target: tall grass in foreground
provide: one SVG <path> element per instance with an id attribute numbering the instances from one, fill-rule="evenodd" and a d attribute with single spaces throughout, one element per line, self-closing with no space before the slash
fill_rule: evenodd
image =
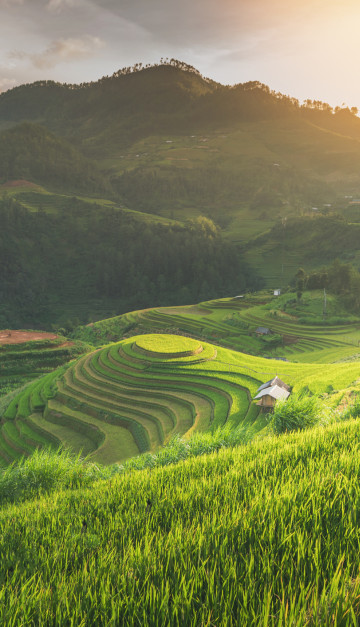
<path id="1" fill-rule="evenodd" d="M 222 449 L 214 454 L 190 458 L 180 464 L 113 476 L 111 480 L 73 491 L 62 491 L 35 501 L 4 507 L 0 514 L 0 625 L 21 625 L 128 626 L 179 625 L 254 626 L 357 625 L 360 605 L 360 421 L 350 421 L 255 442 L 250 446 Z"/>
<path id="2" fill-rule="evenodd" d="M 122 473 L 137 470 L 151 469 L 177 463 L 191 457 L 196 457 L 218 451 L 223 448 L 228 448 L 237 446 L 248 443 L 252 440 L 253 436 L 251 431 L 240 425 L 238 428 L 232 428 L 230 424 L 223 427 L 219 428 L 212 432 L 200 433 L 195 433 L 188 439 L 175 435 L 167 445 L 163 449 L 156 453 L 145 453 L 137 457 L 131 458 L 122 464 L 117 466 L 118 472 Z"/>
<path id="3" fill-rule="evenodd" d="M 84 487 L 102 478 L 108 478 L 112 475 L 108 468 L 84 462 L 80 457 L 71 455 L 68 451 L 60 450 L 56 452 L 49 450 L 41 450 L 37 449 L 30 457 L 22 459 L 0 472 L 0 504 L 7 502 L 19 501 L 31 498 L 35 498 L 43 494 L 62 489 Z"/>
<path id="4" fill-rule="evenodd" d="M 267 427 L 259 434 L 249 426 L 243 425 L 233 428 L 229 425 L 204 433 L 194 433 L 190 439 L 175 435 L 167 445 L 155 453 L 147 453 L 131 458 L 122 464 L 107 466 L 98 465 L 62 449 L 56 452 L 49 450 L 37 450 L 28 458 L 23 458 L 0 472 L 0 504 L 24 500 L 65 488 L 74 488 L 86 487 L 101 479 L 109 479 L 117 474 L 123 474 L 175 464 L 191 458 L 250 443 L 260 439 L 265 439 L 274 434 L 278 435 L 285 433 L 307 429 L 319 425 L 323 426 L 332 422 L 346 421 L 356 418 L 360 415 L 360 397 L 356 396 L 344 409 L 333 410 L 316 397 L 301 396 L 293 395 L 288 401 L 278 403 L 273 414 L 269 414 Z"/>
<path id="5" fill-rule="evenodd" d="M 212 433 L 194 434 L 190 440 L 183 439 L 178 436 L 174 436 L 169 444 L 157 453 L 146 453 L 130 459 L 121 465 L 101 466 L 76 456 L 65 450 L 60 450 L 56 452 L 49 450 L 36 450 L 31 457 L 22 459 L 0 472 L 0 503 L 19 501 L 31 498 L 60 489 L 85 487 L 101 479 L 109 479 L 116 474 L 121 474 L 139 470 L 150 469 L 176 463 L 184 460 L 189 457 L 195 457 L 230 447 L 245 443 L 251 439 L 251 434 L 242 428 L 232 429 L 228 426 L 218 429 Z"/>

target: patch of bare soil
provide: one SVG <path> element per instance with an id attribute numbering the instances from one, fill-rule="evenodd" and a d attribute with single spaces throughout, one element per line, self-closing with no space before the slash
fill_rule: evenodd
<path id="1" fill-rule="evenodd" d="M 299 340 L 299 338 L 295 336 L 285 335 L 284 334 L 283 339 L 284 345 L 289 345 L 296 344 Z"/>
<path id="2" fill-rule="evenodd" d="M 42 332 L 21 331 L 15 330 L 0 330 L 0 345 L 11 344 L 18 344 L 27 342 L 32 341 L 38 341 L 48 339 L 53 340 L 57 339 L 57 335 L 52 333 Z"/>
<path id="3" fill-rule="evenodd" d="M 1 188 L 5 189 L 7 188 L 22 187 L 37 188 L 38 186 L 36 184 L 26 180 L 11 180 L 13 181 L 8 181 L 0 186 Z"/>
<path id="4" fill-rule="evenodd" d="M 200 308 L 196 306 L 187 306 L 181 307 L 173 307 L 159 308 L 158 310 L 162 313 L 170 315 L 179 314 L 198 315 L 200 316 L 209 315 L 211 312 L 205 309 Z"/>

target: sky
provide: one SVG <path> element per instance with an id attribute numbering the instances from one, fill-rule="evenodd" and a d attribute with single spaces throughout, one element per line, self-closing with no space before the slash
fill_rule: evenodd
<path id="1" fill-rule="evenodd" d="M 275 90 L 302 100 L 306 99 L 321 100 L 335 106 L 344 104 L 360 108 L 360 84 L 357 65 L 360 57 L 360 0 L 221 0 L 0 0 L 0 91 L 25 83 L 47 79 L 69 83 L 92 81 L 135 63 L 158 63 L 162 57 L 176 58 L 194 66 L 204 75 L 223 84 L 234 84 L 257 79 Z"/>

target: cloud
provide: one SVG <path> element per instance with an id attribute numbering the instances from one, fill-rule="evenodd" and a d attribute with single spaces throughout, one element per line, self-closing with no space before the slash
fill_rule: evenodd
<path id="1" fill-rule="evenodd" d="M 25 0 L 0 0 L 0 7 L 2 6 L 6 7 L 10 7 L 14 5 L 22 5 L 24 1 Z"/>
<path id="2" fill-rule="evenodd" d="M 91 57 L 99 50 L 105 46 L 105 42 L 98 37 L 87 35 L 82 37 L 72 38 L 62 38 L 51 42 L 47 48 L 42 53 L 28 53 L 20 51 L 15 51 L 9 54 L 10 58 L 20 60 L 29 59 L 36 68 L 41 69 L 47 69 L 52 68 L 61 63 L 66 62 L 70 62 L 77 60 Z"/>
<path id="3" fill-rule="evenodd" d="M 200 49 L 203 45 L 209 48 L 229 46 L 236 47 L 243 38 L 272 29 L 276 31 L 286 26 L 295 31 L 305 22 L 311 22 L 319 16 L 324 17 L 330 14 L 337 14 L 348 7 L 354 7 L 358 0 L 343 0 L 340 6 L 340 0 L 275 0 L 204 0 L 142 0 L 87 0 L 103 14 L 107 12 L 112 14 L 114 19 L 120 18 L 133 23 L 151 33 L 156 44 L 173 45 Z"/>
<path id="4" fill-rule="evenodd" d="M 357 82 L 354 78 L 354 64 L 357 58 L 360 0 L 303 0 L 173 0 L 0 0 L 0 78 L 16 79 L 16 84 L 47 78 L 64 82 L 81 82 L 93 80 L 136 62 L 159 62 L 160 57 L 172 57 L 184 60 L 215 80 L 231 84 L 255 79 L 268 84 L 273 88 L 302 98 L 314 93 L 314 97 L 332 102 L 341 90 L 341 99 L 359 103 Z"/>
<path id="5" fill-rule="evenodd" d="M 46 6 L 47 9 L 56 11 L 63 8 L 68 6 L 71 7 L 76 5 L 77 0 L 48 0 Z M 16 5 L 23 5 L 28 3 L 32 0 L 0 0 L 0 6 L 10 7 Z"/>
<path id="6" fill-rule="evenodd" d="M 14 78 L 0 78 L 0 93 L 9 89 L 13 87 L 17 84 L 17 80 Z"/>
<path id="7" fill-rule="evenodd" d="M 47 10 L 51 12 L 59 12 L 64 8 L 71 8 L 76 6 L 76 0 L 49 0 L 47 5 L 46 6 Z"/>

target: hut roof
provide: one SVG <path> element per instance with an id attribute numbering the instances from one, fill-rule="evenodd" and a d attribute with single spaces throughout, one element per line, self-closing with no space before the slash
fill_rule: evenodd
<path id="1" fill-rule="evenodd" d="M 289 397 L 290 393 L 289 391 L 277 385 L 274 385 L 274 386 L 266 388 L 260 391 L 254 398 L 254 400 L 262 398 L 262 397 L 267 395 L 277 400 L 281 400 L 286 399 Z"/>
<path id="2" fill-rule="evenodd" d="M 276 375 L 274 378 L 263 384 L 258 388 L 258 392 L 266 388 L 272 387 L 272 386 L 276 385 L 290 391 L 290 386 L 289 386 L 285 383 Z"/>
<path id="3" fill-rule="evenodd" d="M 255 332 L 259 334 L 263 334 L 266 335 L 271 334 L 271 332 L 269 328 L 259 326 L 255 331 Z"/>

